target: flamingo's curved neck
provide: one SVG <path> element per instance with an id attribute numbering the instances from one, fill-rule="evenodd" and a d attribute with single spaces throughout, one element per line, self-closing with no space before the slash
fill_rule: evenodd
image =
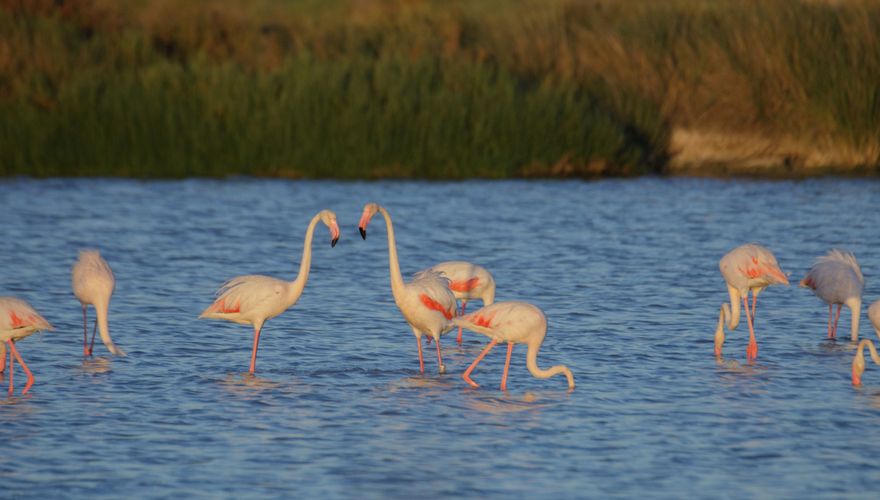
<path id="1" fill-rule="evenodd" d="M 392 293 L 396 300 L 400 297 L 404 284 L 400 269 L 394 233 L 393 224 L 390 215 L 384 207 L 378 207 L 385 220 L 388 242 L 389 264 Z"/>
<path id="2" fill-rule="evenodd" d="M 290 283 L 289 292 L 289 296 L 295 301 L 301 294 L 307 282 L 310 270 L 312 251 L 312 242 L 315 228 L 320 218 L 320 214 L 316 214 L 312 219 L 308 225 L 304 240 L 303 252 L 298 273 L 294 281 Z"/>
<path id="3" fill-rule="evenodd" d="M 557 365 L 543 371 L 537 364 L 537 355 L 541 346 L 541 341 L 528 342 L 527 361 L 527 367 L 530 373 L 535 377 L 541 379 L 546 379 L 559 374 L 564 374 L 568 381 L 568 385 L 570 389 L 575 387 L 573 375 L 571 371 L 564 365 Z"/>
<path id="4" fill-rule="evenodd" d="M 858 344 L 857 351 L 857 357 L 862 357 L 863 355 L 864 347 L 868 347 L 870 355 L 872 359 L 876 364 L 880 365 L 880 355 L 877 351 L 873 342 L 869 339 L 864 339 Z"/>
<path id="5" fill-rule="evenodd" d="M 96 319 L 99 333 L 103 342 L 110 352 L 116 355 L 124 355 L 124 352 L 115 345 L 110 336 L 108 322 L 108 314 L 109 304 L 102 302 L 96 302 L 94 306 L 96 314 Z"/>

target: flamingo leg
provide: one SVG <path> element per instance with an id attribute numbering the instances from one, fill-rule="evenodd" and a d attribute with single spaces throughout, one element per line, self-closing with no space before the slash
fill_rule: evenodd
<path id="1" fill-rule="evenodd" d="M 497 343 L 497 340 L 493 339 L 480 354 L 468 368 L 463 375 L 463 379 L 469 384 L 473 387 L 479 387 L 479 385 L 473 381 L 470 377 L 470 375 L 476 367 L 477 365 L 488 353 Z"/>
<path id="2" fill-rule="evenodd" d="M 255 366 L 258 348 L 259 341 L 261 330 L 261 328 L 256 328 L 255 330 L 251 361 L 250 362 L 249 373 L 254 376 L 255 370 Z"/>
<path id="3" fill-rule="evenodd" d="M 459 326 L 457 340 L 457 344 L 461 345 L 463 341 L 462 335 L 463 337 L 463 327 Z M 460 316 L 464 316 L 467 302 L 468 301 L 464 300 L 462 302 Z"/>
<path id="4" fill-rule="evenodd" d="M 89 356 L 93 355 L 93 349 L 96 331 L 97 329 L 97 317 L 95 323 L 93 330 L 93 332 L 90 344 L 88 351 Z"/>
<path id="5" fill-rule="evenodd" d="M 512 353 L 514 344 L 511 341 L 508 346 L 507 354 L 500 389 L 505 392 L 507 391 L 506 384 L 509 367 Z"/>
<path id="6" fill-rule="evenodd" d="M 747 349 L 747 359 L 750 361 L 756 359 L 758 350 L 752 318 L 751 313 L 749 310 L 748 298 L 744 296 L 743 299 L 744 307 L 746 310 L 746 315 L 748 323 L 750 333 L 750 337 L 749 342 Z"/>
<path id="7" fill-rule="evenodd" d="M 87 348 L 87 306 L 83 305 L 82 312 L 83 310 L 83 355 L 88 356 L 91 354 Z"/>
<path id="8" fill-rule="evenodd" d="M 832 328 L 832 327 L 833 305 L 829 303 L 828 306 L 829 310 L 828 323 L 827 327 L 828 329 L 828 336 L 829 340 L 834 338 L 834 334 Z"/>
<path id="9" fill-rule="evenodd" d="M 843 304 L 838 304 L 837 312 L 835 316 L 834 324 L 832 332 L 831 338 L 836 338 L 836 334 L 838 322 L 841 313 L 842 305 Z"/>
<path id="10" fill-rule="evenodd" d="M 15 358 L 21 366 L 25 372 L 27 376 L 27 381 L 25 387 L 22 392 L 22 395 L 26 394 L 33 384 L 34 380 L 32 373 L 24 362 L 17 350 L 12 342 L 10 342 L 10 348 L 11 354 L 15 356 Z M 11 361 L 9 365 L 12 365 Z"/>
<path id="11" fill-rule="evenodd" d="M 435 343 L 436 343 L 438 362 L 438 370 L 440 374 L 445 374 L 446 372 L 445 366 L 443 364 L 442 359 L 440 342 L 440 338 L 438 336 Z"/>
<path id="12" fill-rule="evenodd" d="M 754 326 L 756 319 L 756 305 L 757 295 L 753 290 L 752 292 L 752 322 L 753 326 Z"/>
<path id="13" fill-rule="evenodd" d="M 420 369 L 420 373 L 424 374 L 424 363 L 422 349 L 421 341 L 421 337 L 417 335 L 416 338 L 417 338 L 418 352 Z"/>
<path id="14" fill-rule="evenodd" d="M 8 395 L 11 396 L 13 395 L 14 387 L 14 364 L 13 355 L 11 349 L 12 343 L 10 339 L 7 343 L 10 346 L 9 353 L 10 360 L 9 365 L 9 380 Z"/>
<path id="15" fill-rule="evenodd" d="M 1 374 L 5 371 L 6 363 L 6 350 L 3 345 L 1 341 L 0 343 L 0 374 Z"/>

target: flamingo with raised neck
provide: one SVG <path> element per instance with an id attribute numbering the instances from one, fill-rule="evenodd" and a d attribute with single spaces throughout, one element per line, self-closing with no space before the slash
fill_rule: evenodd
<path id="1" fill-rule="evenodd" d="M 392 294 L 399 309 L 412 330 L 417 340 L 420 372 L 424 374 L 424 363 L 421 339 L 424 334 L 434 340 L 436 345 L 439 373 L 443 374 L 446 370 L 443 364 L 440 337 L 452 328 L 451 320 L 456 314 L 456 299 L 449 287 L 449 280 L 439 273 L 429 269 L 416 274 L 410 282 L 405 282 L 401 275 L 392 220 L 387 210 L 376 203 L 366 203 L 359 224 L 359 230 L 362 238 L 366 240 L 366 228 L 373 216 L 380 212 L 385 220 L 388 243 L 389 265 Z"/>
<path id="2" fill-rule="evenodd" d="M 322 222 L 329 228 L 331 236 L 331 247 L 335 247 L 340 235 L 335 213 L 329 210 L 322 210 L 311 219 L 306 231 L 302 257 L 297 277 L 291 282 L 260 275 L 248 275 L 236 277 L 226 282 L 217 292 L 217 299 L 198 318 L 222 319 L 241 324 L 253 325 L 254 337 L 249 373 L 254 374 L 257 353 L 260 335 L 264 322 L 279 315 L 296 303 L 302 294 L 307 282 L 310 270 L 312 250 L 312 241 L 315 228 L 318 222 Z"/>

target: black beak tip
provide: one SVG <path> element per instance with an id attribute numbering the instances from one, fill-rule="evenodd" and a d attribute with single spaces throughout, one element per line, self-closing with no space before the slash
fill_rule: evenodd
<path id="1" fill-rule="evenodd" d="M 331 248 L 335 247 L 339 239 L 340 238 L 336 238 L 331 240 Z"/>
<path id="2" fill-rule="evenodd" d="M 360 227 L 359 226 L 359 230 L 360 234 L 365 241 L 366 238 L 366 231 L 364 228 Z"/>

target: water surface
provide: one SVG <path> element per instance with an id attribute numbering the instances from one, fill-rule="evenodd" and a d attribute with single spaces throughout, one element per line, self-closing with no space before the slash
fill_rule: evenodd
<path id="1" fill-rule="evenodd" d="M 841 341 L 825 340 L 826 306 L 805 289 L 775 286 L 760 296 L 757 322 L 758 362 L 745 363 L 747 327 L 729 334 L 721 363 L 711 354 L 719 306 L 728 297 L 716 263 L 729 248 L 754 240 L 769 246 L 796 284 L 816 257 L 834 245 L 849 248 L 859 257 L 866 279 L 865 304 L 880 298 L 880 233 L 877 229 L 880 182 L 830 179 L 793 182 L 644 179 L 590 182 L 341 183 L 235 179 L 146 182 L 122 180 L 5 180 L 0 183 L 5 249 L 0 254 L 0 294 L 24 297 L 57 328 L 21 341 L 18 348 L 38 378 L 28 396 L 0 397 L 0 479 L 4 497 L 188 496 L 429 497 L 872 497 L 880 485 L 880 369 L 869 363 L 862 389 L 850 386 L 849 313 L 841 317 Z M 525 348 L 516 348 L 506 395 L 498 390 L 505 351 L 497 348 L 474 373 L 482 388 L 471 390 L 459 376 L 487 342 L 470 333 L 460 348 L 449 335 L 442 340 L 448 374 L 438 376 L 435 357 L 426 355 L 426 376 L 419 375 L 415 341 L 391 297 L 384 223 L 376 218 L 363 242 L 355 229 L 365 201 L 385 204 L 394 218 L 402 271 L 406 276 L 440 261 L 458 259 L 478 262 L 494 272 L 498 300 L 527 300 L 544 309 L 551 325 L 538 363 L 569 365 L 578 385 L 570 394 L 563 378 L 536 381 L 525 369 Z M 335 209 L 343 232 L 339 245 L 331 250 L 326 228 L 317 228 L 310 281 L 297 305 L 265 325 L 254 379 L 246 375 L 253 332 L 246 326 L 196 319 L 222 281 L 240 274 L 258 273 L 289 279 L 296 277 L 306 223 L 321 208 Z M 100 345 L 93 359 L 81 357 L 81 311 L 70 289 L 70 269 L 79 248 L 99 247 L 118 277 L 109 320 L 113 337 L 130 355 L 115 359 Z M 874 336 L 865 316 L 861 335 Z"/>

